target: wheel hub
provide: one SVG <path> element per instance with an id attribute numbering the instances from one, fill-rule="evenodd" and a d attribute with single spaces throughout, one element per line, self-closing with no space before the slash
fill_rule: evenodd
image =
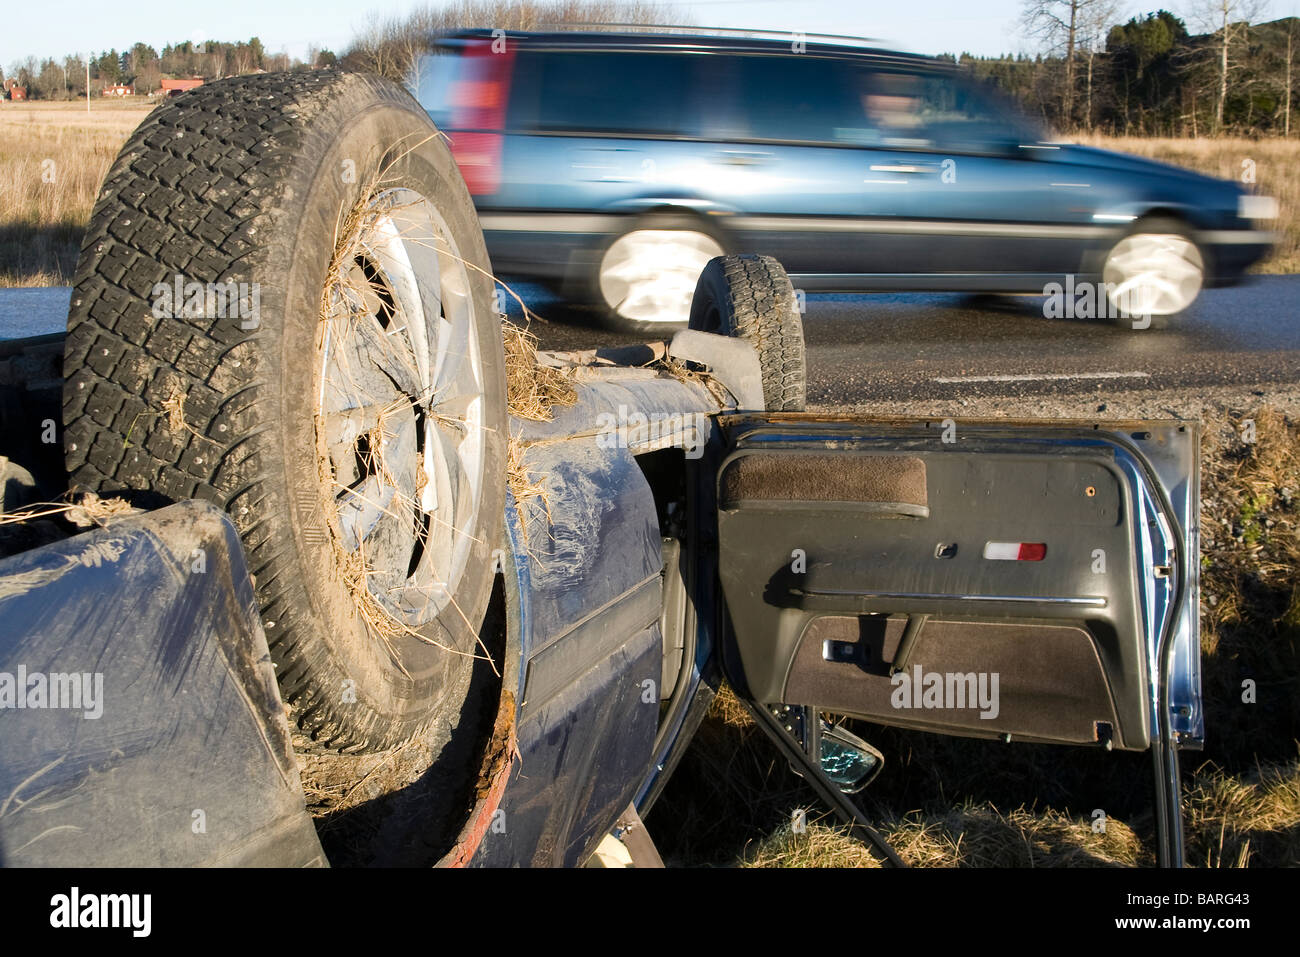
<path id="1" fill-rule="evenodd" d="M 1197 246 L 1186 237 L 1176 234 L 1139 233 L 1122 239 L 1107 257 L 1103 273 L 1108 298 L 1113 305 L 1133 316 L 1158 316 L 1175 314 L 1186 308 L 1198 296 L 1203 280 L 1203 262 Z"/>
<path id="2" fill-rule="evenodd" d="M 619 315 L 627 319 L 644 322 L 682 323 L 688 321 L 691 301 L 701 272 L 709 260 L 723 254 L 723 250 L 713 238 L 704 233 L 687 230 L 659 230 L 646 229 L 631 231 L 614 242 L 602 258 L 599 275 L 600 291 L 608 306 Z"/>

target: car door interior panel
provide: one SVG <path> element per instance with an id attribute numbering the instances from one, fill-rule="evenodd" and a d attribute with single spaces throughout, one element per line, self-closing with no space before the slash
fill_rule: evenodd
<path id="1" fill-rule="evenodd" d="M 1178 574 L 1165 552 L 1148 547 L 1151 525 L 1161 526 L 1172 540 L 1174 519 L 1151 520 L 1146 474 L 1132 464 L 1140 455 L 1127 434 L 1052 422 L 1026 425 L 821 421 L 790 416 L 786 421 L 733 421 L 729 449 L 718 474 L 720 574 L 731 622 L 738 679 L 758 702 L 813 706 L 891 725 L 966 735 L 1147 750 L 1153 738 L 1153 656 L 1160 639 L 1149 604 L 1154 584 Z"/>

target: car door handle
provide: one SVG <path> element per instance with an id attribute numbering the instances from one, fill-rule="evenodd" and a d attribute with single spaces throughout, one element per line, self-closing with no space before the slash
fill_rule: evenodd
<path id="1" fill-rule="evenodd" d="M 716 154 L 718 159 L 725 164 L 735 166 L 751 166 L 766 162 L 772 158 L 773 154 L 769 152 L 753 151 L 724 150 Z"/>
<path id="2" fill-rule="evenodd" d="M 935 165 L 905 165 L 885 164 L 873 165 L 870 166 L 871 171 L 915 174 L 929 172 L 935 172 L 940 168 Z"/>

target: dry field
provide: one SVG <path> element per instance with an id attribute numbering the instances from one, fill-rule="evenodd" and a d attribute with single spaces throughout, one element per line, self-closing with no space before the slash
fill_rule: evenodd
<path id="1" fill-rule="evenodd" d="M 70 285 L 85 228 L 102 180 L 127 137 L 149 111 L 148 103 L 92 102 L 89 113 L 84 103 L 0 103 L 0 286 Z"/>
<path id="2" fill-rule="evenodd" d="M 0 286 L 68 285 L 75 267 L 81 235 L 87 223 L 99 185 L 125 139 L 149 111 L 149 102 L 93 101 L 89 114 L 84 103 L 0 103 Z M 1273 258 L 1256 269 L 1266 273 L 1300 272 L 1300 186 L 1293 172 L 1300 168 L 1300 141 L 1242 139 L 1192 140 L 1091 137 L 1078 141 L 1151 157 L 1228 178 L 1241 179 L 1244 159 L 1253 161 L 1258 188 L 1281 199 L 1284 238 Z"/>

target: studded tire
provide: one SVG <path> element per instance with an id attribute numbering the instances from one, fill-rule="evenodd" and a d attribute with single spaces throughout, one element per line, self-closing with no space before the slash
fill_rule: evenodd
<path id="1" fill-rule="evenodd" d="M 804 411 L 806 402 L 806 372 L 803 328 L 794 290 L 782 265 L 774 257 L 744 254 L 718 257 L 710 260 L 701 274 L 692 302 L 689 325 L 691 329 L 746 339 L 754 346 L 759 360 L 765 404 L 768 411 Z"/>
<path id="2" fill-rule="evenodd" d="M 160 105 L 135 131 L 111 168 L 93 213 L 76 274 L 65 351 L 65 457 L 73 488 L 132 495 L 146 506 L 199 497 L 228 510 L 244 545 L 272 657 L 301 745 L 326 751 L 390 749 L 439 722 L 449 737 L 465 704 L 478 636 L 490 597 L 504 501 L 505 406 L 504 361 L 486 251 L 470 197 L 444 142 L 418 104 L 400 87 L 368 75 L 318 71 L 250 76 L 211 83 Z M 345 584 L 329 510 L 335 488 L 323 471 L 316 421 L 325 370 L 312 358 L 320 347 L 324 296 L 345 218 L 380 182 L 426 197 L 466 267 L 465 293 L 482 365 L 482 488 L 473 527 L 462 530 L 473 542 L 451 604 L 436 619 L 379 640 Z M 160 297 L 191 282 L 258 291 L 256 306 L 215 316 L 212 301 L 187 311 L 180 298 L 159 310 Z"/>

